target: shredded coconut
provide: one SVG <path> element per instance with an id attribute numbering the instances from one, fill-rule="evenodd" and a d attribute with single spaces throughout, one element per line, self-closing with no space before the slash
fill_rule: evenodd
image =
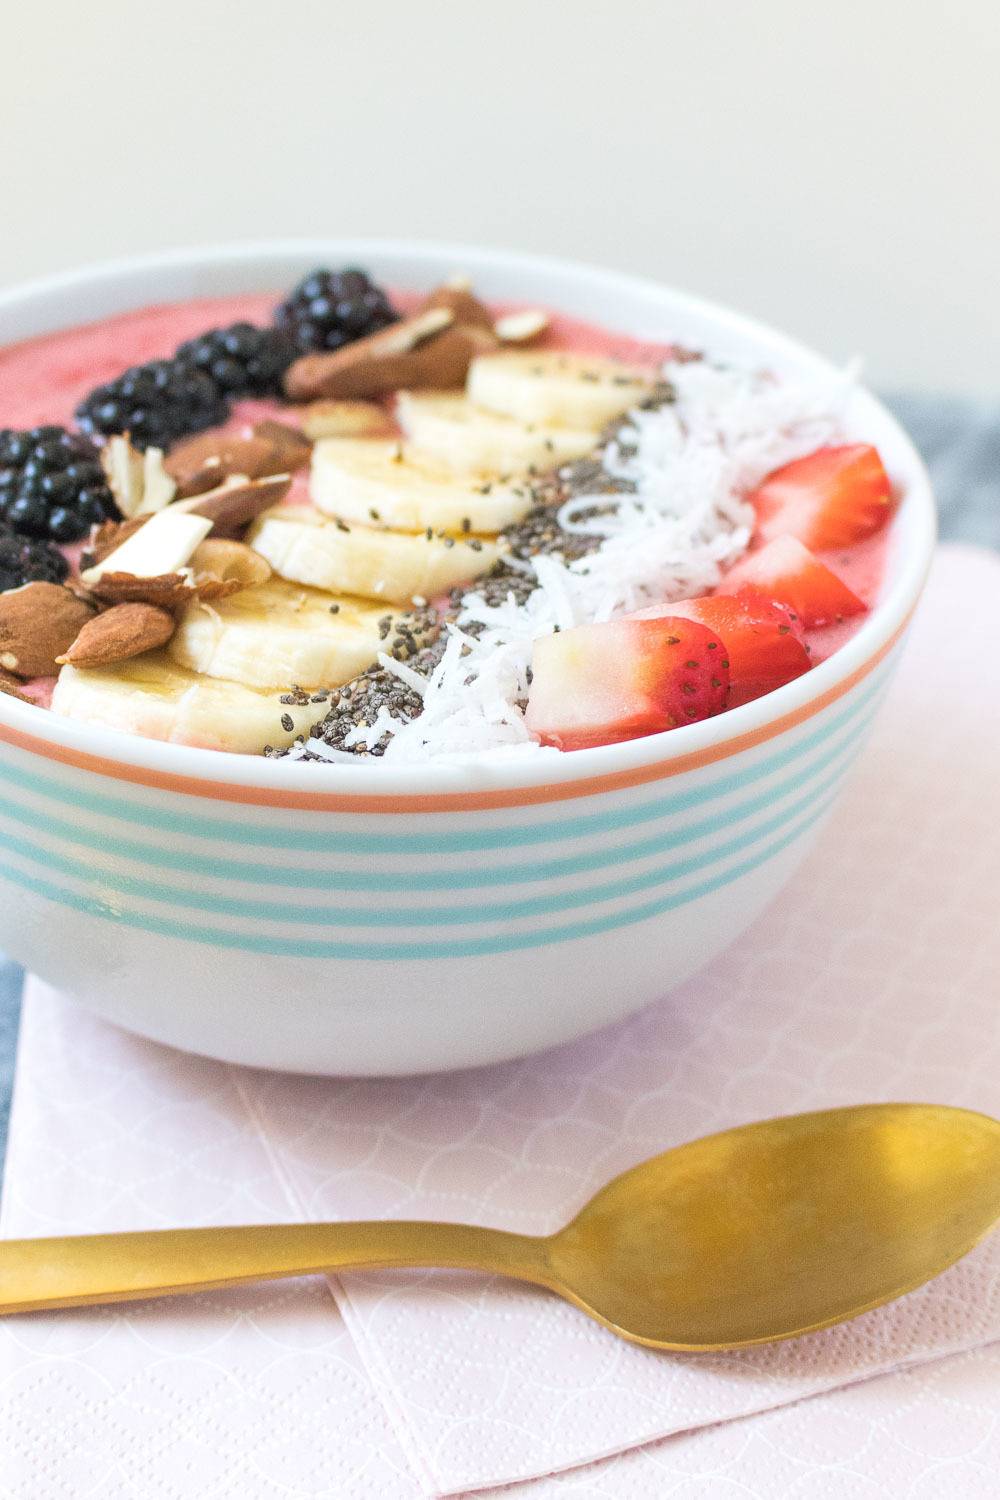
<path id="1" fill-rule="evenodd" d="M 416 674 L 387 658 L 382 662 L 423 694 L 423 713 L 408 723 L 383 724 L 379 733 L 392 732 L 385 758 L 392 761 L 452 760 L 494 752 L 509 756 L 547 753 L 533 741 L 522 720 L 534 640 L 585 623 L 602 622 L 645 605 L 699 595 L 713 588 L 749 545 L 754 513 L 745 497 L 768 472 L 837 438 L 854 371 L 821 388 L 786 382 L 770 374 L 688 361 L 668 363 L 662 371 L 677 395 L 674 403 L 634 412 L 604 454 L 603 467 L 619 487 L 570 498 L 557 513 L 561 527 L 601 538 L 599 549 L 568 563 L 556 556 L 540 554 L 521 566 L 534 574 L 538 588 L 520 605 L 511 593 L 503 603 L 490 605 L 474 590 L 465 595 L 442 658 L 429 678 L 411 683 Z"/>

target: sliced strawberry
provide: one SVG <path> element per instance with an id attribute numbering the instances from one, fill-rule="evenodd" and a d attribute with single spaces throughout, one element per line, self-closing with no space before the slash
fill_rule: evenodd
<path id="1" fill-rule="evenodd" d="M 532 661 L 532 682 L 525 717 L 526 726 L 543 742 L 566 751 L 623 741 L 688 724 L 720 712 L 726 705 L 729 675 L 722 643 L 709 627 L 690 619 L 666 614 L 650 619 L 627 618 L 563 631 L 535 642 Z"/>
<path id="2" fill-rule="evenodd" d="M 792 535 L 814 551 L 821 551 L 850 545 L 878 531 L 891 513 L 892 497 L 889 479 L 876 449 L 868 444 L 821 448 L 770 473 L 750 497 L 757 513 L 757 537 L 765 542 L 784 534 Z"/>
<path id="3" fill-rule="evenodd" d="M 725 648 L 730 674 L 729 707 L 736 707 L 771 691 L 807 671 L 810 666 L 809 656 L 797 630 L 797 623 L 788 610 L 767 600 L 747 589 L 735 596 L 703 596 L 642 610 L 627 619 L 648 619 L 667 613 L 697 621 L 706 626 L 720 638 Z"/>
<path id="4" fill-rule="evenodd" d="M 737 594 L 747 589 L 787 608 L 806 627 L 818 627 L 839 621 L 864 612 L 867 606 L 836 574 L 822 563 L 795 536 L 783 535 L 776 538 L 761 549 L 745 558 L 726 574 L 717 590 L 718 594 Z"/>

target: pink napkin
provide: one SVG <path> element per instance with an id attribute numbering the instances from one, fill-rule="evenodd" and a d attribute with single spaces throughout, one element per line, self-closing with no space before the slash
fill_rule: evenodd
<path id="1" fill-rule="evenodd" d="M 876 733 L 815 853 L 780 903 L 714 968 L 635 1020 L 545 1057 L 478 1072 L 401 1082 L 333 1082 L 251 1073 L 193 1060 L 116 1033 L 36 989 L 25 1038 L 49 1049 L 44 1107 L 17 1107 L 14 1162 L 3 1224 L 6 1234 L 283 1217 L 428 1216 L 486 1222 L 537 1233 L 557 1226 L 609 1175 L 664 1146 L 754 1117 L 864 1099 L 929 1098 L 1000 1112 L 1000 1033 L 995 1014 L 1000 962 L 997 758 L 1000 710 L 988 667 L 1000 649 L 1000 562 L 970 549 L 947 549 Z M 364 1369 L 335 1323 L 314 1319 L 322 1369 L 337 1368 L 336 1391 L 377 1390 L 403 1451 L 381 1444 L 379 1459 L 439 1495 L 533 1477 L 858 1380 L 864 1376 L 1000 1339 L 1000 1236 L 927 1288 L 845 1327 L 774 1347 L 714 1356 L 664 1356 L 625 1345 L 547 1295 L 465 1275 L 353 1276 L 335 1290 Z M 56 1342 L 83 1338 L 87 1376 L 109 1383 L 92 1365 L 110 1328 L 120 1369 L 123 1320 L 139 1350 L 185 1335 L 184 1363 L 206 1361 L 223 1385 L 230 1358 L 252 1362 L 249 1330 L 282 1293 L 272 1289 L 229 1299 L 216 1338 L 205 1331 L 221 1301 L 18 1322 Z M 312 1324 L 296 1312 L 278 1344 L 295 1370 Z M 677 1444 L 647 1449 L 661 1468 Z"/>

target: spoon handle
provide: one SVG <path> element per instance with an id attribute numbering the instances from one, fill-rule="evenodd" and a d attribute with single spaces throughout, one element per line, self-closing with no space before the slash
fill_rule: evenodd
<path id="1" fill-rule="evenodd" d="M 213 1289 L 238 1283 L 347 1270 L 407 1267 L 475 1269 L 544 1284 L 545 1240 L 496 1230 L 455 1224 L 412 1221 L 375 1221 L 201 1228 L 0 1241 L 0 1315 L 43 1309 L 116 1302 Z"/>

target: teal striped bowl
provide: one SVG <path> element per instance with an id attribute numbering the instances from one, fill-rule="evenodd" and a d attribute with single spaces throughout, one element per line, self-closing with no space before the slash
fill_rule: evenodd
<path id="1" fill-rule="evenodd" d="M 9 698 L 0 699 L 0 946 L 78 1001 L 126 1027 L 179 1047 L 246 1064 L 321 1073 L 393 1074 L 482 1064 L 544 1048 L 602 1026 L 663 995 L 738 937 L 789 880 L 831 807 L 879 706 L 926 574 L 935 532 L 928 477 L 908 439 L 872 396 L 859 391 L 850 410 L 851 434 L 877 442 L 901 494 L 881 600 L 849 644 L 803 679 L 715 720 L 639 741 L 550 759 L 534 767 L 317 766 L 259 760 L 144 741 L 70 721 Z M 316 262 L 361 261 L 395 284 L 429 288 L 461 264 L 486 296 L 544 303 L 651 339 L 673 337 L 805 375 L 830 372 L 819 358 L 749 321 L 652 284 L 570 264 L 456 247 L 363 242 L 300 242 L 183 254 L 75 274 L 0 297 L 0 342 L 154 301 L 286 284 Z"/>

